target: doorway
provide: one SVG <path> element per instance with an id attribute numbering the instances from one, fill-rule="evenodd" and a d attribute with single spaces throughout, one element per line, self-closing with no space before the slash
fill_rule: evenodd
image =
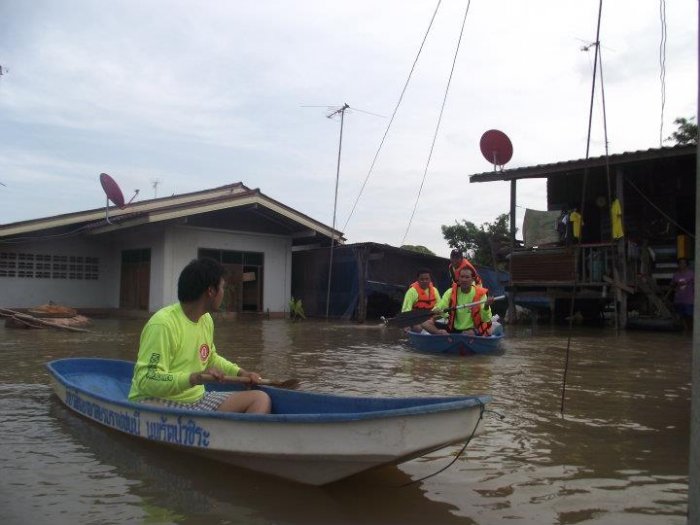
<path id="1" fill-rule="evenodd" d="M 151 249 L 136 249 L 134 250 L 123 250 L 121 254 L 121 263 L 120 296 L 119 307 L 123 309 L 140 310 L 149 310 L 150 278 L 150 269 Z"/>
<path id="2" fill-rule="evenodd" d="M 263 308 L 263 253 L 226 250 L 199 249 L 199 257 L 208 257 L 218 261 L 223 265 L 226 271 L 225 277 L 226 285 L 221 310 L 229 312 L 262 312 Z"/>

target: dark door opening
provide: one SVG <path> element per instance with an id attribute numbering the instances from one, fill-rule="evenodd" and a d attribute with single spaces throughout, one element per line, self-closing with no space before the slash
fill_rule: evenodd
<path id="1" fill-rule="evenodd" d="M 120 302 L 119 307 L 124 309 L 141 310 L 149 310 L 150 278 L 150 261 L 151 253 L 150 249 L 138 249 L 136 250 L 123 250 L 121 256 Z"/>

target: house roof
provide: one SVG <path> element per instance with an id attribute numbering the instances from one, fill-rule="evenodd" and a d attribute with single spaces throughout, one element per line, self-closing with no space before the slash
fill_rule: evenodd
<path id="1" fill-rule="evenodd" d="M 229 213 L 228 218 L 241 218 L 241 212 L 254 215 L 256 220 L 274 224 L 277 232 L 292 236 L 296 245 L 304 239 L 328 240 L 332 237 L 341 244 L 345 241 L 342 233 L 265 195 L 258 189 L 251 189 L 240 182 L 206 190 L 135 202 L 122 209 L 110 205 L 107 216 L 105 208 L 101 208 L 0 225 L 0 242 L 15 240 L 22 235 L 54 232 L 96 235 L 149 224 L 186 218 L 219 212 Z"/>
<path id="2" fill-rule="evenodd" d="M 481 182 L 504 181 L 533 178 L 544 178 L 569 174 L 593 168 L 603 168 L 607 165 L 614 167 L 660 159 L 695 155 L 697 151 L 697 145 L 681 145 L 679 146 L 642 150 L 604 156 L 545 164 L 499 171 L 474 174 L 469 176 L 470 182 L 474 183 Z"/>

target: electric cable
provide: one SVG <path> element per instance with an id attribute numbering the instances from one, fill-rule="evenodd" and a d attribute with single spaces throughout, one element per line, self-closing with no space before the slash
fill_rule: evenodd
<path id="1" fill-rule="evenodd" d="M 470 6 L 472 0 L 468 0 L 463 19 L 454 55 L 453 60 L 440 111 L 436 125 L 425 168 L 414 206 L 405 232 L 402 240 L 399 246 L 403 246 L 405 242 L 413 220 L 427 175 L 428 170 L 432 157 L 438 133 L 446 104 L 447 98 L 453 75 L 466 21 Z"/>

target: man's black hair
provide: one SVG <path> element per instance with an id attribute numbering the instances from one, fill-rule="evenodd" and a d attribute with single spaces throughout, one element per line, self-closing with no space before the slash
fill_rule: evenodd
<path id="1" fill-rule="evenodd" d="M 198 300 L 206 290 L 210 287 L 218 288 L 221 279 L 224 275 L 225 271 L 224 267 L 216 260 L 209 258 L 193 259 L 182 271 L 178 280 L 178 300 L 181 302 L 190 302 Z"/>
<path id="2" fill-rule="evenodd" d="M 430 275 L 431 275 L 431 270 L 427 268 L 419 268 L 416 274 L 417 279 L 421 274 L 422 274 L 426 273 Z"/>
<path id="3" fill-rule="evenodd" d="M 453 249 L 450 254 L 450 258 L 455 257 L 463 258 L 463 253 L 458 249 Z"/>

